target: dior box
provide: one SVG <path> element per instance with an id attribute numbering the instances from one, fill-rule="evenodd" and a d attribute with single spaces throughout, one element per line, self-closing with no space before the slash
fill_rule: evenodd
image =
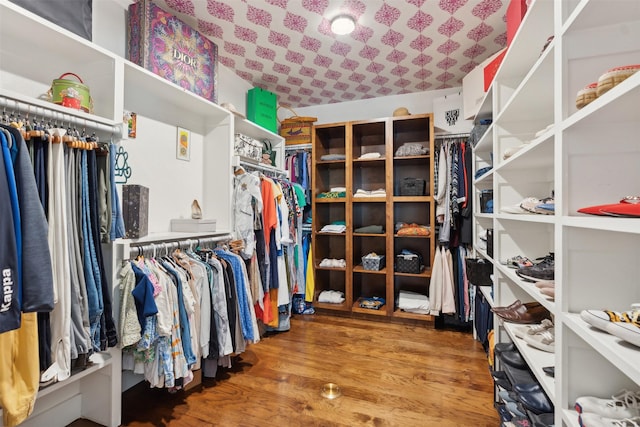
<path id="1" fill-rule="evenodd" d="M 131 239 L 143 237 L 148 234 L 149 191 L 149 188 L 139 185 L 123 185 L 122 190 L 122 211 L 125 227 L 126 237 Z"/>
<path id="2" fill-rule="evenodd" d="M 218 54 L 217 45 L 200 33 L 176 17 L 162 9 L 149 0 L 141 0 L 129 6 L 129 24 L 127 30 L 127 54 L 129 60 L 174 83 L 186 90 L 190 91 L 212 102 L 217 103 L 217 88 Z"/>

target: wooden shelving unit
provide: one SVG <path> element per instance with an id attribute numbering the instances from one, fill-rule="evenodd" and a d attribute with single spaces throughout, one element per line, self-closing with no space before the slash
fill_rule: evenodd
<path id="1" fill-rule="evenodd" d="M 313 202 L 314 233 L 313 246 L 316 285 L 315 298 L 324 290 L 338 290 L 345 293 L 345 304 L 322 304 L 314 303 L 315 307 L 326 311 L 358 313 L 377 317 L 419 320 L 433 326 L 434 317 L 430 315 L 405 313 L 396 309 L 395 303 L 399 290 L 410 290 L 428 295 L 435 244 L 432 236 L 398 236 L 395 232 L 395 223 L 399 221 L 434 226 L 433 178 L 433 122 L 431 113 L 409 116 L 318 125 L 314 127 L 313 146 L 313 171 L 314 175 Z M 420 252 L 426 268 L 419 274 L 395 273 L 395 255 L 405 248 Z M 407 177 L 424 179 L 428 183 L 424 196 L 400 196 L 400 182 Z M 430 150 L 428 155 L 396 157 L 395 152 L 403 143 L 419 142 Z M 360 258 L 370 252 L 386 255 L 385 266 L 378 271 L 364 270 Z M 327 237 L 330 233 L 319 232 L 323 226 L 334 221 L 345 221 L 347 229 L 340 239 Z M 379 310 L 360 308 L 359 297 L 384 297 L 387 303 Z M 347 266 L 343 269 L 332 269 L 317 267 L 323 258 L 345 259 Z M 329 191 L 333 187 L 346 187 L 346 198 L 317 198 L 320 193 Z M 379 197 L 353 197 L 358 189 L 369 191 L 384 189 L 386 195 Z M 356 233 L 354 230 L 369 225 L 381 225 L 384 230 L 382 234 L 368 233 Z M 345 160 L 321 160 L 323 155 L 345 155 Z M 380 158 L 359 158 L 369 153 L 380 153 Z"/>

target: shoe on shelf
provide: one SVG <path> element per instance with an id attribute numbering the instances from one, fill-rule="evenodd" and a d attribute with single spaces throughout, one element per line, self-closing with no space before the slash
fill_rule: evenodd
<path id="1" fill-rule="evenodd" d="M 505 261 L 505 265 L 506 265 L 511 268 L 520 268 L 529 266 L 533 266 L 533 262 L 526 257 L 524 257 L 520 255 L 516 255 L 516 256 L 509 258 Z"/>
<path id="2" fill-rule="evenodd" d="M 538 414 L 528 413 L 531 422 L 530 426 L 535 427 L 549 427 L 554 425 L 554 413 L 546 413 Z"/>
<path id="3" fill-rule="evenodd" d="M 514 350 L 515 351 L 504 352 L 499 355 L 500 360 L 506 364 L 513 367 L 523 369 L 528 366 L 526 362 L 518 351 Z"/>
<path id="4" fill-rule="evenodd" d="M 616 419 L 605 417 L 595 414 L 588 413 L 584 413 L 579 415 L 579 422 L 581 427 L 640 427 L 640 417 L 629 418 L 621 419 Z"/>
<path id="5" fill-rule="evenodd" d="M 504 151 L 503 156 L 503 160 L 507 160 L 508 159 L 524 148 L 528 145 L 528 142 L 520 145 L 508 148 Z"/>
<path id="6" fill-rule="evenodd" d="M 535 286 L 540 289 L 545 288 L 555 288 L 555 281 L 553 280 L 543 280 L 535 283 Z"/>
<path id="7" fill-rule="evenodd" d="M 555 375 L 555 367 L 553 366 L 546 366 L 542 368 L 542 369 L 545 374 L 551 377 L 554 377 Z"/>
<path id="8" fill-rule="evenodd" d="M 627 196 L 618 203 L 612 204 L 598 205 L 581 208 L 577 210 L 577 212 L 587 214 L 601 216 L 630 217 L 640 217 L 640 196 Z"/>
<path id="9" fill-rule="evenodd" d="M 534 206 L 541 203 L 540 199 L 533 197 L 528 197 L 516 205 L 503 207 L 501 209 L 501 213 L 516 214 L 527 214 L 532 213 L 523 207 L 523 205 L 528 206 Z"/>
<path id="10" fill-rule="evenodd" d="M 633 304 L 631 310 L 623 312 L 612 311 L 610 310 L 582 310 L 580 314 L 582 320 L 594 327 L 604 331 L 609 332 L 607 328 L 610 323 L 625 323 L 640 322 L 640 304 Z"/>
<path id="11" fill-rule="evenodd" d="M 540 261 L 529 267 L 523 267 L 516 270 L 517 275 L 524 279 L 535 282 L 543 280 L 554 280 L 554 253 L 550 253 L 548 256 L 535 259 Z"/>
<path id="12" fill-rule="evenodd" d="M 555 352 L 555 334 L 554 328 L 551 328 L 534 335 L 525 335 L 523 340 L 532 347 L 533 347 L 546 352 L 553 353 Z"/>
<path id="13" fill-rule="evenodd" d="M 598 78 L 596 93 L 598 97 L 599 97 L 631 76 L 640 70 L 640 65 L 637 64 L 616 67 L 608 70 Z"/>
<path id="14" fill-rule="evenodd" d="M 548 413 L 553 412 L 554 409 L 552 404 L 541 387 L 539 389 L 531 391 L 526 391 L 518 392 L 519 402 L 528 410 L 536 414 Z"/>
<path id="15" fill-rule="evenodd" d="M 540 289 L 540 293 L 548 297 L 552 300 L 556 299 L 555 298 L 555 288 L 553 287 L 545 287 Z"/>
<path id="16" fill-rule="evenodd" d="M 542 332 L 554 327 L 553 322 L 549 319 L 544 319 L 540 324 L 530 325 L 518 327 L 514 328 L 514 332 L 517 337 L 523 339 L 527 335 L 535 335 Z"/>
<path id="17" fill-rule="evenodd" d="M 532 324 L 539 323 L 544 319 L 550 318 L 550 313 L 539 303 L 535 302 L 533 303 L 524 304 L 514 309 L 503 311 L 494 311 L 495 314 L 505 321 L 514 323 L 525 324 Z"/>
<path id="18" fill-rule="evenodd" d="M 581 396 L 576 399 L 575 408 L 579 414 L 590 413 L 609 418 L 618 419 L 631 418 L 640 416 L 640 391 L 633 392 L 624 389 L 609 399 L 590 396 Z"/>
<path id="19" fill-rule="evenodd" d="M 640 347 L 640 323 L 636 322 L 629 323 L 613 322 L 607 325 L 606 331 L 615 336 L 635 346 Z"/>
<path id="20" fill-rule="evenodd" d="M 554 204 L 554 200 L 553 196 L 548 198 L 541 199 L 531 198 L 527 198 L 521 203 L 520 207 L 530 213 L 553 215 L 555 211 Z"/>

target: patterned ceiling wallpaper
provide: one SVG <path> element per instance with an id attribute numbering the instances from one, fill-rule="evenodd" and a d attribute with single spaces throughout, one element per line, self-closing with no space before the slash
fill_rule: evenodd
<path id="1" fill-rule="evenodd" d="M 506 46 L 506 31 L 505 16 L 508 0 L 192 0 L 155 0 L 156 4 L 179 17 L 215 42 L 219 50 L 219 61 L 254 86 L 261 87 L 277 94 L 279 103 L 293 107 L 325 104 L 460 86 L 464 76 L 486 58 Z M 352 15 L 357 21 L 355 32 L 338 37 L 330 32 L 330 18 L 343 13 Z"/>

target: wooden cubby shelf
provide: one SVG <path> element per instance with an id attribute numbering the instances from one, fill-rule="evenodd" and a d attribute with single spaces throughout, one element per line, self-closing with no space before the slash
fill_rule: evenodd
<path id="1" fill-rule="evenodd" d="M 321 233 L 314 233 L 313 248 L 315 258 L 344 258 L 347 265 L 339 274 L 327 275 L 327 269 L 315 268 L 315 284 L 317 294 L 326 289 L 343 290 L 346 298 L 345 306 L 322 304 L 318 306 L 324 311 L 345 311 L 388 319 L 397 318 L 423 321 L 433 327 L 434 316 L 395 313 L 395 300 L 399 290 L 408 289 L 428 295 L 433 255 L 435 251 L 435 239 L 431 236 L 398 236 L 394 234 L 396 221 L 433 226 L 435 219 L 433 196 L 433 158 L 429 155 L 398 157 L 394 154 L 402 144 L 419 142 L 432 153 L 434 149 L 433 114 L 418 114 L 403 117 L 315 125 L 313 133 L 313 199 L 312 214 L 314 222 L 321 221 L 313 228 L 318 230 L 325 224 L 340 220 L 344 220 L 347 227 L 343 240 L 332 239 L 329 244 Z M 394 273 L 395 255 L 404 249 L 410 249 L 421 253 L 427 269 L 419 274 Z M 402 181 L 408 178 L 421 179 L 427 184 L 423 195 L 401 196 Z M 371 252 L 386 256 L 386 266 L 378 271 L 364 270 L 360 259 Z M 378 310 L 359 308 L 359 298 L 369 298 L 375 296 L 386 298 L 386 304 Z M 320 199 L 315 196 L 333 187 L 346 187 L 346 199 Z M 353 197 L 358 189 L 369 191 L 384 189 L 386 195 L 378 197 Z M 353 231 L 371 225 L 382 226 L 383 233 L 358 233 Z M 345 161 L 322 161 L 321 157 L 329 154 L 345 155 Z M 380 158 L 365 158 L 372 153 L 380 153 Z M 337 208 L 330 211 L 329 206 Z"/>

